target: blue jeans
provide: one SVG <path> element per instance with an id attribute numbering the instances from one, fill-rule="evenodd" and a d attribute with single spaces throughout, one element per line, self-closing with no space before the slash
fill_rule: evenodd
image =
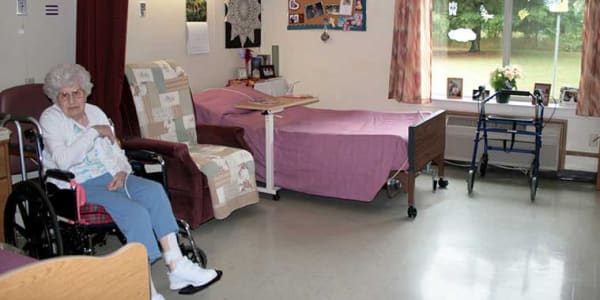
<path id="1" fill-rule="evenodd" d="M 104 207 L 129 242 L 139 242 L 145 245 L 150 263 L 160 258 L 161 254 L 157 241 L 157 236 L 159 239 L 170 233 L 176 233 L 178 228 L 168 197 L 160 183 L 132 175 L 128 176 L 124 187 L 111 192 L 107 190 L 107 185 L 113 178 L 111 174 L 107 173 L 98 177 L 89 180 L 81 184 L 86 192 L 87 202 L 100 205 Z"/>

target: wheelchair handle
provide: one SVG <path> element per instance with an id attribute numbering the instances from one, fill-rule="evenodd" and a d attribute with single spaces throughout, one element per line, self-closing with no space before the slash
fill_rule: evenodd
<path id="1" fill-rule="evenodd" d="M 4 113 L 0 113 L 0 126 L 4 126 L 11 121 L 15 125 L 18 141 L 19 155 L 19 159 L 21 170 L 21 174 L 22 180 L 27 180 L 27 176 L 25 160 L 25 152 L 23 138 L 23 130 L 20 123 L 28 123 L 34 125 L 35 129 L 30 131 L 25 132 L 25 136 L 30 139 L 34 139 L 36 143 L 36 152 L 38 161 L 41 162 L 42 160 L 41 128 L 41 126 L 38 121 L 34 118 L 29 116 L 23 116 L 15 115 Z M 39 173 L 39 177 L 42 178 L 42 172 L 40 168 Z"/>

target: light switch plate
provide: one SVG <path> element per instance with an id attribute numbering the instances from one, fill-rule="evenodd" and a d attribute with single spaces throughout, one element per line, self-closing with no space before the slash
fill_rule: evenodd
<path id="1" fill-rule="evenodd" d="M 27 4 L 26 0 L 17 0 L 16 3 L 16 14 L 20 16 L 24 16 L 27 15 Z"/>
<path id="2" fill-rule="evenodd" d="M 144 17 L 146 16 L 147 6 L 146 1 L 144 0 L 140 0 L 139 3 L 139 15 L 140 17 Z"/>

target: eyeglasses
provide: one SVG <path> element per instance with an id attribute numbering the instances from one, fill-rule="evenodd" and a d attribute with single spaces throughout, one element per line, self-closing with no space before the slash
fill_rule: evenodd
<path id="1" fill-rule="evenodd" d="M 61 101 L 65 101 L 73 99 L 77 99 L 78 100 L 84 97 L 85 96 L 85 92 L 83 89 L 79 88 L 80 89 L 76 89 L 70 92 L 59 92 L 58 97 L 59 100 Z"/>

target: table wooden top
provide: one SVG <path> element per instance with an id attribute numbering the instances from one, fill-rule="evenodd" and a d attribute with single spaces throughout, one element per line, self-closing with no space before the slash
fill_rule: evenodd
<path id="1" fill-rule="evenodd" d="M 319 100 L 318 98 L 311 96 L 280 96 L 276 97 L 271 97 L 257 100 L 253 101 L 249 101 L 235 105 L 235 108 L 243 109 L 256 110 L 281 110 L 285 108 L 295 106 L 302 105 L 306 105 L 318 102 Z"/>

